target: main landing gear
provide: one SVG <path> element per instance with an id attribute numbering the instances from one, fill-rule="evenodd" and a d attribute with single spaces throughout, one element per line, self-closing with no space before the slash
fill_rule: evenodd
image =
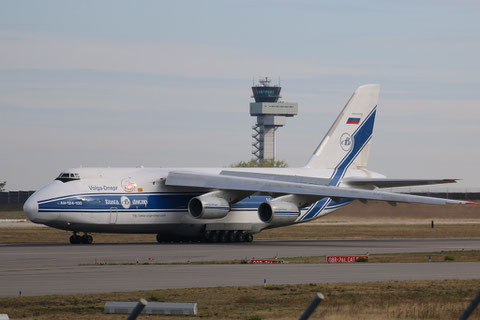
<path id="1" fill-rule="evenodd" d="M 220 243 L 248 242 L 253 242 L 253 236 L 251 233 L 244 231 L 228 231 L 221 230 L 217 231 L 207 231 L 203 234 L 202 238 L 191 238 L 161 234 L 157 234 L 156 238 L 158 243 L 184 243 L 197 242 Z"/>
<path id="2" fill-rule="evenodd" d="M 207 231 L 204 236 L 205 242 L 216 243 L 224 243 L 231 242 L 229 243 L 238 242 L 253 242 L 253 236 L 251 233 L 243 231 Z"/>
<path id="3" fill-rule="evenodd" d="M 72 236 L 70 238 L 70 243 L 73 244 L 92 244 L 93 240 L 93 236 L 89 235 L 86 233 L 80 237 L 75 231 Z"/>

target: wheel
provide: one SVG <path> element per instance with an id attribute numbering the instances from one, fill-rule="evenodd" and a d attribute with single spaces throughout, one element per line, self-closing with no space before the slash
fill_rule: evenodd
<path id="1" fill-rule="evenodd" d="M 91 244 L 93 241 L 93 237 L 89 235 L 86 234 L 80 237 L 78 237 L 80 241 L 78 241 L 84 244 Z"/>
<path id="2" fill-rule="evenodd" d="M 247 234 L 243 231 L 239 231 L 237 234 L 237 238 L 236 241 L 239 242 L 246 242 L 246 238 Z"/>
<path id="3" fill-rule="evenodd" d="M 227 242 L 228 238 L 228 236 L 226 232 L 225 231 L 221 231 L 219 235 L 219 242 L 223 243 Z"/>
<path id="4" fill-rule="evenodd" d="M 246 242 L 252 242 L 253 240 L 253 235 L 251 233 L 247 233 L 246 236 Z"/>
<path id="5" fill-rule="evenodd" d="M 228 242 L 235 242 L 237 237 L 236 232 L 237 231 L 229 231 L 227 236 Z"/>
<path id="6" fill-rule="evenodd" d="M 80 243 L 80 240 L 78 236 L 76 235 L 72 235 L 69 240 L 70 240 L 71 245 L 72 244 L 76 244 Z"/>
<path id="7" fill-rule="evenodd" d="M 160 233 L 156 235 L 156 239 L 158 243 L 160 243 L 164 242 L 164 239 Z"/>
<path id="8" fill-rule="evenodd" d="M 210 233 L 209 242 L 214 243 L 218 242 L 218 233 L 214 231 L 213 231 L 211 232 Z"/>
<path id="9" fill-rule="evenodd" d="M 200 242 L 205 243 L 203 242 L 208 242 L 206 243 L 210 242 L 210 235 L 211 237 L 210 233 L 211 233 L 210 231 L 206 231 L 203 235 L 203 236 L 200 240 Z"/>

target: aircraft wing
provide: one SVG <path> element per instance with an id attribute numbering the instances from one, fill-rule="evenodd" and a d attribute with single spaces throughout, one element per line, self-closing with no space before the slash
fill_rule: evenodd
<path id="1" fill-rule="evenodd" d="M 441 184 L 452 183 L 456 183 L 458 179 L 391 179 L 387 178 L 373 179 L 359 179 L 353 178 L 341 181 L 353 187 L 374 188 L 383 188 L 402 187 L 415 186 L 428 185 Z"/>
<path id="2" fill-rule="evenodd" d="M 369 200 L 375 200 L 391 202 L 402 202 L 413 203 L 436 204 L 442 205 L 449 204 L 472 204 L 471 202 L 429 197 L 411 195 L 380 191 L 319 185 L 315 185 L 303 183 L 297 183 L 264 179 L 252 178 L 224 175 L 198 173 L 182 171 L 173 171 L 168 174 L 165 185 L 172 186 L 192 187 L 209 189 L 226 190 L 260 192 L 280 194 L 292 194 L 299 195 L 316 196 L 320 199 L 324 197 Z"/>

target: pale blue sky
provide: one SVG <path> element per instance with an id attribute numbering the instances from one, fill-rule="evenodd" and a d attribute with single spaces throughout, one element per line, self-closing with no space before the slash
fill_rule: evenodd
<path id="1" fill-rule="evenodd" d="M 299 102 L 299 114 L 278 131 L 278 157 L 295 166 L 303 166 L 355 88 L 366 83 L 381 83 L 382 89 L 370 161 L 370 169 L 392 177 L 463 178 L 462 186 L 477 187 L 480 176 L 478 169 L 480 154 L 477 141 L 480 133 L 480 61 L 480 6 L 477 1 L 121 1 L 16 1 L 0 1 L 0 132 L 4 140 L 0 161 L 0 180 L 6 180 L 8 189 L 35 189 L 50 181 L 64 168 L 79 166 L 225 166 L 251 157 L 251 119 L 248 113 L 252 78 L 267 75 L 282 81 L 284 101 Z"/>

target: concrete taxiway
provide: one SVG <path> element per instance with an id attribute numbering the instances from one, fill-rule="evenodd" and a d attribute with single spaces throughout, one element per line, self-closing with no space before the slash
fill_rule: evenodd
<path id="1" fill-rule="evenodd" d="M 203 287 L 241 285 L 262 285 L 264 279 L 273 284 L 282 284 L 398 280 L 420 280 L 480 278 L 480 263 L 417 263 L 330 265 L 297 265 L 293 264 L 273 265 L 91 265 L 96 262 L 119 263 L 145 262 L 154 257 L 154 262 L 180 262 L 241 259 L 247 258 L 334 255 L 407 252 L 428 252 L 454 250 L 480 250 L 480 239 L 396 239 L 394 240 L 313 240 L 281 241 L 257 241 L 247 244 L 158 244 L 154 243 L 74 245 L 66 244 L 24 244 L 0 245 L 0 296 L 16 296 L 21 289 L 23 295 L 35 295 L 142 290 L 168 288 Z"/>

